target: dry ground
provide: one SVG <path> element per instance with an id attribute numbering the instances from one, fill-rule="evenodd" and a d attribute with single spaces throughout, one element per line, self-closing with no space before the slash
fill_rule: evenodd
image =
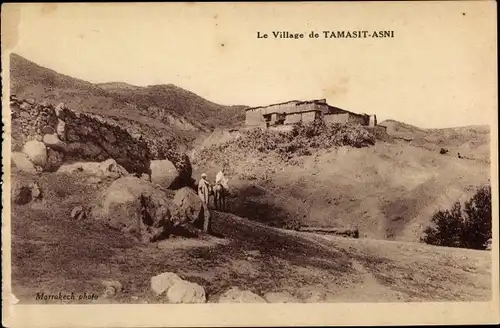
<path id="1" fill-rule="evenodd" d="M 41 204 L 13 206 L 12 221 L 12 271 L 13 293 L 24 303 L 37 303 L 35 296 L 37 292 L 53 293 L 67 292 L 100 294 L 103 290 L 100 281 L 104 279 L 115 279 L 122 283 L 125 290 L 109 300 L 113 302 L 161 302 L 148 290 L 151 276 L 168 271 L 175 272 L 184 278 L 198 283 L 206 289 L 209 302 L 216 301 L 219 295 L 233 285 L 262 295 L 267 292 L 287 291 L 302 301 L 391 301 L 488 300 L 490 296 L 491 259 L 490 252 L 435 247 L 418 244 L 360 239 L 337 238 L 277 229 L 229 214 L 215 213 L 213 227 L 218 237 L 212 236 L 200 239 L 177 238 L 145 246 L 137 244 L 125 236 L 90 219 L 78 222 L 71 220 L 69 214 L 73 206 L 91 203 L 97 190 L 105 187 L 110 181 L 90 183 L 84 175 L 68 176 L 44 173 L 39 180 L 46 200 Z M 30 181 L 32 177 L 15 173 L 14 181 Z"/>
<path id="2" fill-rule="evenodd" d="M 359 227 L 360 236 L 376 238 L 417 242 L 436 211 L 449 208 L 456 201 L 464 201 L 470 198 L 479 186 L 489 183 L 490 165 L 484 161 L 463 159 L 401 142 L 385 142 L 380 140 L 372 147 L 359 149 L 347 147 L 317 151 L 309 156 L 298 156 L 285 163 L 272 153 L 264 154 L 250 149 L 238 150 L 229 142 L 229 147 L 213 150 L 209 156 L 194 158 L 195 178 L 205 170 L 212 180 L 224 161 L 229 163 L 230 169 L 227 173 L 232 193 L 231 202 L 235 214 L 279 226 L 292 226 L 296 224 L 345 228 Z"/>

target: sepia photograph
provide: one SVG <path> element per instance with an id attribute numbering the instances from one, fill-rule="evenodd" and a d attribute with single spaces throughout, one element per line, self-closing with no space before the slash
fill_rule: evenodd
<path id="1" fill-rule="evenodd" d="M 498 323 L 498 125 L 496 5 L 493 1 L 297 3 L 47 4 L 10 4 L 2 6 L 2 205 L 2 260 L 4 325 L 11 327 L 74 326 L 225 326 L 234 325 Z M 137 319 L 131 319 L 134 309 L 141 309 Z M 373 319 L 364 318 L 367 311 L 373 313 Z"/>

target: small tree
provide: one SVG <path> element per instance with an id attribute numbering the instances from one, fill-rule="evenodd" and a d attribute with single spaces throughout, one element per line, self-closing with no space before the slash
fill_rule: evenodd
<path id="1" fill-rule="evenodd" d="M 420 240 L 426 243 L 439 246 L 458 247 L 477 249 L 485 249 L 487 242 L 492 237 L 491 222 L 491 186 L 481 187 L 471 199 L 466 202 L 463 211 L 461 205 L 458 201 L 454 204 L 451 210 L 439 211 L 434 214 L 431 220 L 431 225 L 424 230 L 424 235 Z"/>
<path id="2" fill-rule="evenodd" d="M 461 204 L 457 201 L 453 206 L 451 210 L 439 211 L 434 214 L 431 221 L 434 226 L 427 227 L 424 231 L 424 236 L 421 240 L 426 243 L 439 246 L 460 247 L 461 243 L 462 229 L 462 221 Z"/>
<path id="3" fill-rule="evenodd" d="M 484 249 L 486 243 L 492 236 L 492 227 L 491 196 L 491 186 L 480 188 L 472 198 L 465 203 L 464 232 L 462 243 L 463 247 L 475 249 Z"/>

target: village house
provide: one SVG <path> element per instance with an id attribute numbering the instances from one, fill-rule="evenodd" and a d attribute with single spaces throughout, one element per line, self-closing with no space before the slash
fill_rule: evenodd
<path id="1" fill-rule="evenodd" d="M 287 126 L 295 124 L 300 122 L 305 123 L 314 121 L 316 119 L 322 119 L 327 123 L 355 123 L 367 126 L 377 126 L 376 115 L 359 114 L 335 107 L 327 104 L 326 99 L 319 99 L 321 100 L 301 101 L 295 100 L 271 105 L 249 108 L 246 111 L 245 125 L 248 127 L 266 127 Z"/>

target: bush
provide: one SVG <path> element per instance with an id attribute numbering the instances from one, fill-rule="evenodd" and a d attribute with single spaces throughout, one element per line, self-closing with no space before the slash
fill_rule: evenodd
<path id="1" fill-rule="evenodd" d="M 431 221 L 432 225 L 428 227 L 424 230 L 424 235 L 421 239 L 421 241 L 431 245 L 466 248 L 477 249 L 486 249 L 488 242 L 492 237 L 492 227 L 491 222 L 492 218 L 491 209 L 491 186 L 486 186 L 480 188 L 472 198 L 466 202 L 463 209 L 460 203 L 456 201 L 451 210 L 439 211 L 435 213 Z"/>
<path id="2" fill-rule="evenodd" d="M 345 146 L 349 146 L 358 148 L 370 146 L 375 144 L 375 137 L 372 132 L 360 125 L 344 124 L 336 124 L 328 125 L 322 120 L 316 120 L 307 124 L 299 123 L 294 125 L 291 131 L 283 132 L 277 132 L 272 130 L 262 129 L 254 129 L 247 132 L 246 135 L 236 141 L 238 148 L 243 149 L 255 149 L 261 152 L 274 152 L 284 159 L 289 159 L 294 155 L 307 155 L 311 154 L 311 149 L 327 149 L 332 147 Z"/>

